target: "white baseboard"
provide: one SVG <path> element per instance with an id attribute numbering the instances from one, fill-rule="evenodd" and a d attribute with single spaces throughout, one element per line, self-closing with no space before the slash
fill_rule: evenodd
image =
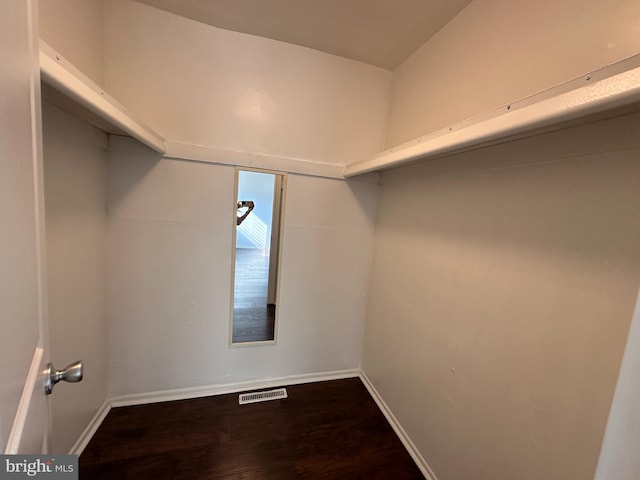
<path id="1" fill-rule="evenodd" d="M 382 412 L 421 471 L 427 480 L 437 480 L 435 474 L 408 435 L 402 426 L 398 421 L 364 372 L 360 371 L 360 378 Z"/>
<path id="2" fill-rule="evenodd" d="M 70 450 L 69 454 L 81 455 L 87 445 L 104 420 L 111 408 L 109 401 L 105 401 L 84 430 Z"/>
<path id="3" fill-rule="evenodd" d="M 138 405 L 168 401 L 187 399 L 241 392 L 256 389 L 308 383 L 347 378 L 359 377 L 361 373 L 359 369 L 346 370 L 286 376 L 266 379 L 260 379 L 243 382 L 175 389 L 145 393 L 116 396 L 109 399 L 111 406 L 116 407 Z"/>

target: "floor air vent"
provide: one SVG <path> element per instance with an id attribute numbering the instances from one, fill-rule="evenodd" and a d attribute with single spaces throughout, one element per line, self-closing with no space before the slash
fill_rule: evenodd
<path id="1" fill-rule="evenodd" d="M 282 388 L 273 390 L 258 392 L 253 392 L 241 394 L 239 396 L 239 404 L 241 405 L 272 400 L 279 399 L 287 398 L 287 393 L 285 388 Z"/>

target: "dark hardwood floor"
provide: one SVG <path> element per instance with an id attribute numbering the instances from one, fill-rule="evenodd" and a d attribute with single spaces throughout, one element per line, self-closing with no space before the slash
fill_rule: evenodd
<path id="1" fill-rule="evenodd" d="M 269 259 L 268 251 L 260 249 L 252 249 L 238 248 L 236 254 L 234 296 L 234 311 L 233 334 L 232 338 L 234 343 L 273 340 L 275 327 L 275 305 L 267 305 L 267 298 Z"/>
<path id="2" fill-rule="evenodd" d="M 123 479 L 188 480 L 231 479 L 376 479 L 395 480 L 424 478 L 360 380 L 355 378 L 286 387 L 290 398 L 240 406 L 236 394 L 112 409 L 80 458 L 80 480 Z"/>

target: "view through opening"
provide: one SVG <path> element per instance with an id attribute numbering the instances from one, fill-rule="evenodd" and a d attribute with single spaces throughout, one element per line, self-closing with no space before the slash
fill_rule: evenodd
<path id="1" fill-rule="evenodd" d="M 283 174 L 242 170 L 238 170 L 237 180 L 236 217 L 233 307 L 231 327 L 231 343 L 275 341 L 276 310 L 281 218 L 284 179 Z"/>

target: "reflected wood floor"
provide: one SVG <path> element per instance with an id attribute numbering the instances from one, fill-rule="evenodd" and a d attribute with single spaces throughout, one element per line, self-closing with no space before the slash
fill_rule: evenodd
<path id="1" fill-rule="evenodd" d="M 354 378 L 286 387 L 289 398 L 239 406 L 238 395 L 234 394 L 129 407 L 113 408 L 81 456 L 79 468 L 81 480 L 122 479 L 223 480 L 257 479 L 281 480 L 296 479 L 420 479 L 424 478 L 360 380 Z"/>
<path id="2" fill-rule="evenodd" d="M 238 248 L 236 252 L 236 258 L 234 296 L 233 342 L 247 342 L 273 340 L 275 323 L 275 305 L 267 306 L 267 299 L 269 260 L 269 252 L 262 249 L 252 249 Z"/>

